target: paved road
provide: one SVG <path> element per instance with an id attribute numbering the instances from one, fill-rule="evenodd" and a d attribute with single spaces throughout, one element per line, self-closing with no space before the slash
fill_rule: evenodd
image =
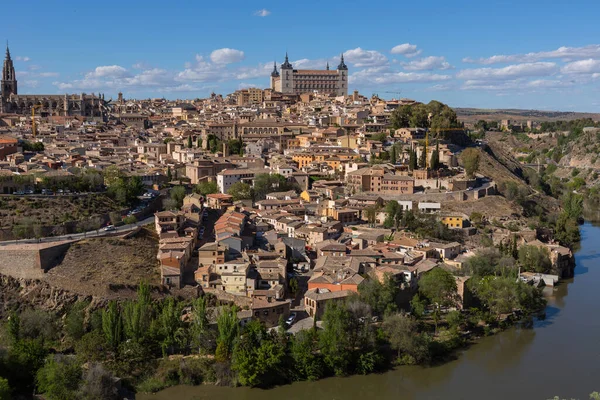
<path id="1" fill-rule="evenodd" d="M 122 234 L 133 230 L 140 226 L 146 225 L 154 222 L 154 215 L 134 224 L 125 225 L 118 227 L 112 231 L 104 231 L 103 229 L 86 232 L 67 235 L 48 237 L 37 239 L 28 239 L 4 241 L 0 242 L 0 246 L 19 244 L 26 244 L 47 243 L 68 240 L 73 240 L 87 238 L 110 236 L 118 234 Z"/>

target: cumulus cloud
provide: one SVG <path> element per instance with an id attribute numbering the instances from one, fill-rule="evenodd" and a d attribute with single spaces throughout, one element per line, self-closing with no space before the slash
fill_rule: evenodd
<path id="1" fill-rule="evenodd" d="M 113 65 L 109 66 L 99 66 L 95 68 L 96 69 L 85 76 L 92 78 L 109 78 L 107 77 L 118 78 L 123 77 L 127 75 L 127 71 L 124 67 L 117 65 Z"/>
<path id="2" fill-rule="evenodd" d="M 266 9 L 262 9 L 257 11 L 254 13 L 254 16 L 265 17 L 271 14 L 272 13 L 268 10 Z"/>
<path id="3" fill-rule="evenodd" d="M 244 52 L 236 49 L 227 48 L 218 49 L 213 51 L 210 56 L 211 61 L 217 64 L 228 64 L 237 62 L 242 61 L 245 57 Z"/>
<path id="4" fill-rule="evenodd" d="M 423 58 L 403 63 L 402 64 L 405 70 L 413 71 L 430 70 L 445 70 L 453 68 L 445 59 L 445 57 L 441 56 L 430 56 Z"/>
<path id="5" fill-rule="evenodd" d="M 566 61 L 575 59 L 594 58 L 600 57 L 600 45 L 595 44 L 581 47 L 559 47 L 558 49 L 550 51 L 532 52 L 524 54 L 502 55 L 495 55 L 490 57 L 478 58 L 474 58 L 468 57 L 463 59 L 463 62 L 468 63 L 488 64 L 503 63 L 509 63 L 514 62 L 521 63 L 525 62 L 529 63 L 546 59 L 562 59 Z"/>
<path id="6" fill-rule="evenodd" d="M 409 43 L 403 43 L 405 44 L 400 44 L 393 47 L 390 51 L 391 54 L 399 54 L 403 55 L 407 57 L 413 57 L 419 55 L 422 51 L 417 49 L 417 46 Z"/>
<path id="7" fill-rule="evenodd" d="M 362 85 L 366 84 L 381 85 L 396 83 L 417 83 L 443 81 L 450 80 L 452 77 L 448 75 L 437 74 L 425 72 L 402 72 L 389 70 L 388 68 L 367 68 L 356 72 L 350 75 L 348 83 Z"/>
<path id="8" fill-rule="evenodd" d="M 592 74 L 600 72 L 600 60 L 596 59 L 589 59 L 585 60 L 575 61 L 565 65 L 561 68 L 561 72 L 567 74 Z"/>
<path id="9" fill-rule="evenodd" d="M 500 80 L 515 79 L 521 77 L 525 77 L 546 76 L 551 75 L 559 71 L 557 64 L 552 62 L 537 62 L 535 63 L 527 63 L 510 65 L 502 68 L 490 68 L 466 69 L 461 71 L 456 75 L 458 79 L 475 80 Z"/>
<path id="10" fill-rule="evenodd" d="M 353 64 L 357 67 L 366 67 L 379 66 L 387 64 L 388 60 L 386 56 L 377 51 L 373 50 L 365 50 L 359 47 L 354 49 L 348 50 L 344 53 L 345 60 Z"/>

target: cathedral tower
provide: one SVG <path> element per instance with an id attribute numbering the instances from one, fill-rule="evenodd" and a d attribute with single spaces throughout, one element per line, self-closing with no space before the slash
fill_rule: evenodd
<path id="1" fill-rule="evenodd" d="M 17 83 L 15 71 L 7 43 L 6 52 L 6 56 L 3 65 L 1 85 L 1 95 L 4 101 L 5 101 L 9 98 L 11 94 L 18 94 L 17 89 Z"/>

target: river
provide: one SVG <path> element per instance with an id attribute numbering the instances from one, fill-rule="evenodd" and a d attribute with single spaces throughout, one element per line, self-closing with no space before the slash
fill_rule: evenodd
<path id="1" fill-rule="evenodd" d="M 268 390 L 209 386 L 190 387 L 184 386 L 172 387 L 154 395 L 139 395 L 137 399 L 169 400 L 173 399 L 188 400 L 297 400 L 301 399 L 322 400 L 365 399 L 439 399 L 448 400 L 471 399 L 548 399 L 557 395 L 566 398 L 588 399 L 589 393 L 600 389 L 600 228 L 587 223 L 581 227 L 582 242 L 576 254 L 575 278 L 564 281 L 556 288 L 546 288 L 548 296 L 547 319 L 535 322 L 533 329 L 514 328 L 482 340 L 461 352 L 456 360 L 437 367 L 401 367 L 383 374 L 342 378 L 330 378 L 315 382 L 301 382 Z"/>

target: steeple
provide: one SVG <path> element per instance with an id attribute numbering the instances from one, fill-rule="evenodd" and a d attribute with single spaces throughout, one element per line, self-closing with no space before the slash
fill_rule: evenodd
<path id="1" fill-rule="evenodd" d="M 1 85 L 1 96 L 6 99 L 12 94 L 17 94 L 17 83 L 15 71 L 12 59 L 11 58 L 9 49 L 7 41 L 6 56 L 3 65 Z"/>
<path id="2" fill-rule="evenodd" d="M 272 77 L 278 77 L 280 76 L 278 71 L 277 68 L 275 60 L 274 62 L 274 66 L 273 70 L 271 74 Z"/>
<path id="3" fill-rule="evenodd" d="M 340 63 L 337 68 L 339 70 L 348 70 L 348 68 L 345 63 L 343 53 L 341 55 L 341 59 Z"/>
<path id="4" fill-rule="evenodd" d="M 329 64 L 327 61 L 326 70 L 329 70 L 330 69 Z"/>
<path id="5" fill-rule="evenodd" d="M 281 69 L 293 69 L 292 65 L 293 64 L 289 63 L 288 54 L 286 50 L 285 60 L 283 64 L 281 65 Z"/>

